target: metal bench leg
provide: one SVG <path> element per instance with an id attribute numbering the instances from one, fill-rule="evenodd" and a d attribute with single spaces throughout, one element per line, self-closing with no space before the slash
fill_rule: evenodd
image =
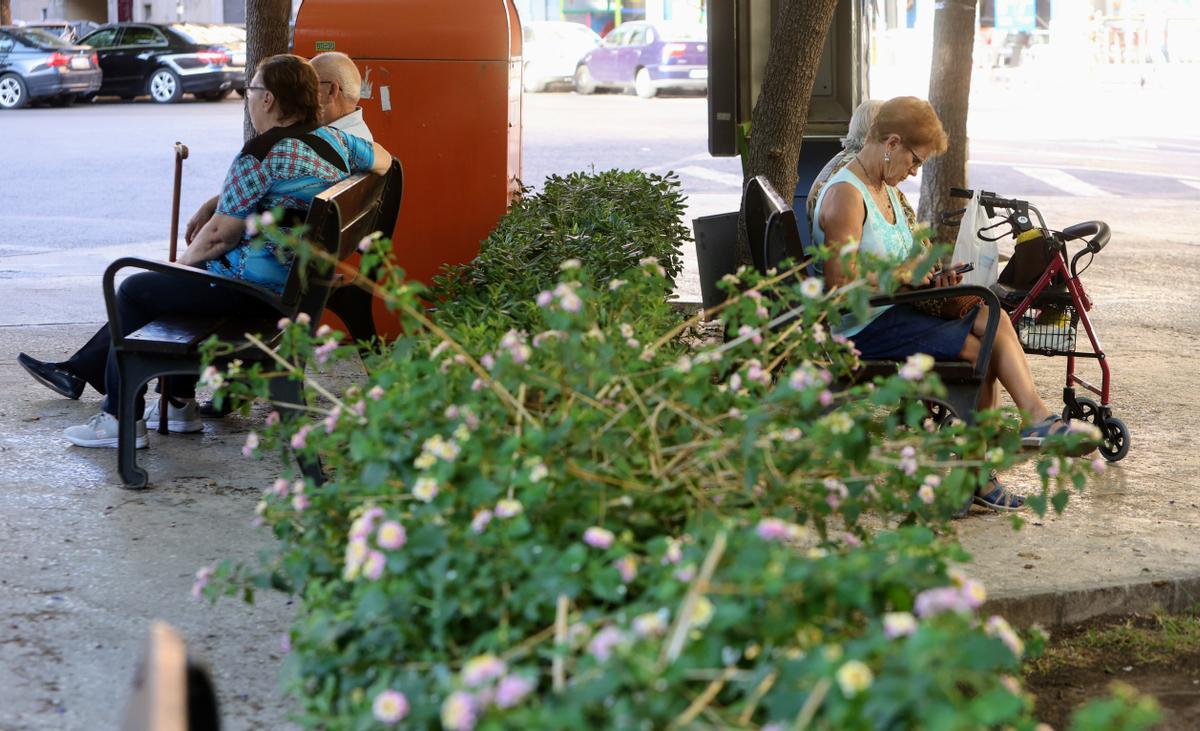
<path id="1" fill-rule="evenodd" d="M 148 484 L 148 473 L 137 465 L 136 456 L 136 424 L 141 415 L 136 413 L 136 401 L 138 393 L 145 381 L 137 377 L 137 370 L 123 353 L 117 352 L 117 359 L 120 378 L 120 395 L 118 403 L 119 440 L 118 447 L 118 469 L 124 485 L 131 489 L 142 489 Z"/>
<path id="2" fill-rule="evenodd" d="M 277 404 L 301 406 L 305 405 L 302 383 L 285 376 L 272 378 L 269 385 L 271 400 Z M 323 468 L 318 458 L 307 457 L 297 453 L 296 457 L 301 473 L 312 481 L 314 485 L 323 485 L 326 480 Z M 281 408 L 280 413 L 283 419 L 292 420 L 300 417 L 303 412 L 297 409 Z"/>

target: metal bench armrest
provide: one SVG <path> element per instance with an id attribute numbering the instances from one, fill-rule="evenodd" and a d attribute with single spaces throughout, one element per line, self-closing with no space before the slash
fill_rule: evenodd
<path id="1" fill-rule="evenodd" d="M 147 271 L 169 274 L 183 278 L 209 283 L 221 288 L 238 292 L 255 298 L 276 310 L 282 315 L 290 314 L 288 308 L 282 302 L 280 296 L 259 286 L 242 281 L 216 275 L 208 271 L 178 264 L 135 257 L 122 257 L 112 262 L 103 273 L 102 285 L 107 313 L 114 346 L 120 346 L 124 341 L 116 302 L 115 277 L 118 271 L 125 268 L 135 268 Z"/>

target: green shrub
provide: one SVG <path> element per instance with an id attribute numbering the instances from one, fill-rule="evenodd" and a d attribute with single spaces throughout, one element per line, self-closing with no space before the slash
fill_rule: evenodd
<path id="1" fill-rule="evenodd" d="M 405 335 L 374 361 L 366 383 L 330 397 L 315 422 L 273 418 L 246 450 L 293 450 L 322 459 L 332 478 L 322 485 L 282 477 L 266 490 L 258 513 L 279 541 L 264 567 L 220 565 L 209 596 L 271 586 L 296 593 L 302 606 L 292 632 L 286 680 L 308 728 L 374 728 L 403 711 L 408 726 L 459 728 L 615 728 L 818 726 L 825 728 L 1034 728 L 1030 704 L 1015 680 L 1022 652 L 1019 639 L 1002 621 L 977 621 L 983 589 L 950 568 L 967 558 L 954 543 L 934 537 L 990 468 L 1002 469 L 1016 460 L 1019 442 L 1007 413 L 984 414 L 976 425 L 931 429 L 921 399 L 942 389 L 920 358 L 890 377 L 836 391 L 832 383 L 857 363 L 852 343 L 830 337 L 826 322 L 839 308 L 865 306 L 863 286 L 827 293 L 813 282 L 745 275 L 724 314 L 734 340 L 690 350 L 677 339 L 684 326 L 665 303 L 672 286 L 665 266 L 684 235 L 677 229 L 615 259 L 531 237 L 540 259 L 528 272 L 517 272 L 520 238 L 507 240 L 510 259 L 480 257 L 480 266 L 504 274 L 478 289 L 455 289 L 454 302 L 429 319 L 413 287 L 375 251 L 363 261 L 385 266 L 383 293 L 405 320 Z M 533 210 L 560 227 L 677 205 L 674 186 L 626 174 L 571 178 L 521 204 L 521 227 L 537 231 Z M 1036 507 L 1062 509 L 1068 485 L 1082 486 L 1086 469 L 1051 450 L 1041 456 L 1043 483 Z M 294 325 L 285 333 L 284 357 L 339 358 L 339 336 Z M 223 391 L 243 397 L 267 392 L 258 366 L 231 375 Z M 802 315 L 778 331 L 763 326 L 780 312 L 799 307 Z M 613 209 L 605 191 L 640 191 Z M 606 230 L 635 230 L 619 220 Z M 488 309 L 504 301 L 508 317 Z"/>

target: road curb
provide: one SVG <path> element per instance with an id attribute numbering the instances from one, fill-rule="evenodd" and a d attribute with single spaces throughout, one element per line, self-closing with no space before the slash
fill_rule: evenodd
<path id="1" fill-rule="evenodd" d="M 1049 629 L 1078 623 L 1097 617 L 1145 613 L 1158 609 L 1176 613 L 1192 610 L 1200 603 L 1200 575 L 1184 577 L 1062 591 L 999 598 L 986 602 L 981 611 L 987 614 L 997 614 L 1006 618 L 1011 624 L 1026 627 L 1036 623 Z"/>

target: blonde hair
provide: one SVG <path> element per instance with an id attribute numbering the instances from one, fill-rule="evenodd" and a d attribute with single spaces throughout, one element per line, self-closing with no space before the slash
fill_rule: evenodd
<path id="1" fill-rule="evenodd" d="M 936 113 L 927 101 L 911 96 L 904 96 L 894 98 L 884 103 L 879 109 L 871 125 L 870 140 L 881 142 L 893 134 L 898 135 L 907 145 L 931 148 L 934 155 L 944 153 L 948 146 L 948 138 Z"/>

